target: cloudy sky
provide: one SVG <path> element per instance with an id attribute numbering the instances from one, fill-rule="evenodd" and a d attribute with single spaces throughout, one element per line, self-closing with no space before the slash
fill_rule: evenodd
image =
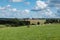
<path id="1" fill-rule="evenodd" d="M 53 0 L 54 1 L 48 0 L 0 0 L 0 18 L 60 18 L 60 11 L 59 7 L 60 5 L 60 1 L 58 0 L 59 1 Z"/>

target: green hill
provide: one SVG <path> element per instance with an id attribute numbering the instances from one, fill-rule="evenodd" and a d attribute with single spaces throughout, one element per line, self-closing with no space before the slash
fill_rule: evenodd
<path id="1" fill-rule="evenodd" d="M 29 27 L 31 28 L 27 28 L 27 26 L 15 27 L 10 27 L 0 28 L 0 40 L 60 40 L 60 24 L 48 24 L 44 25 L 33 25 Z"/>

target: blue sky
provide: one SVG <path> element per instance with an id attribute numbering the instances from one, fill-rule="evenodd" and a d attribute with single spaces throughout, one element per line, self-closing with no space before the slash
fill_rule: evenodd
<path id="1" fill-rule="evenodd" d="M 60 17 L 60 13 L 56 10 L 60 10 L 59 7 L 56 6 L 55 3 L 51 2 L 51 0 L 0 0 L 0 18 L 59 18 Z M 60 4 L 60 3 L 56 2 L 56 4 Z M 55 1 L 57 0 L 52 0 Z M 58 0 L 58 1 L 59 1 L 60 0 Z M 53 6 L 53 7 L 52 8 L 52 6 Z"/>

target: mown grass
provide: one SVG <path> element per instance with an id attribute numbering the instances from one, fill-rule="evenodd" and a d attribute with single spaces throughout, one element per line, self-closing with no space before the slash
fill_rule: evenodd
<path id="1" fill-rule="evenodd" d="M 49 24 L 47 25 L 41 25 L 37 26 L 39 25 L 35 26 L 37 25 L 33 26 L 30 26 L 30 28 L 27 28 L 27 26 L 15 27 L 8 27 L 0 28 L 0 40 L 60 40 L 60 24 Z"/>

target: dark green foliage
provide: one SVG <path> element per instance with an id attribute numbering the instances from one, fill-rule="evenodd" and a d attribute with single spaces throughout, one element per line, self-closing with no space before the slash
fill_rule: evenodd
<path id="1" fill-rule="evenodd" d="M 19 25 L 30 25 L 30 22 L 28 21 L 19 21 Z"/>
<path id="2" fill-rule="evenodd" d="M 35 25 L 33 22 L 31 25 Z"/>
<path id="3" fill-rule="evenodd" d="M 41 24 L 39 23 L 41 22 L 37 22 L 37 25 Z"/>
<path id="4" fill-rule="evenodd" d="M 15 27 L 19 26 L 30 25 L 30 22 L 28 21 L 23 21 L 16 18 L 12 19 L 10 19 L 0 20 L 0 24 L 5 25 L 8 27 L 9 26 Z"/>
<path id="5" fill-rule="evenodd" d="M 45 25 L 47 23 L 60 23 L 60 19 L 46 19 Z"/>

